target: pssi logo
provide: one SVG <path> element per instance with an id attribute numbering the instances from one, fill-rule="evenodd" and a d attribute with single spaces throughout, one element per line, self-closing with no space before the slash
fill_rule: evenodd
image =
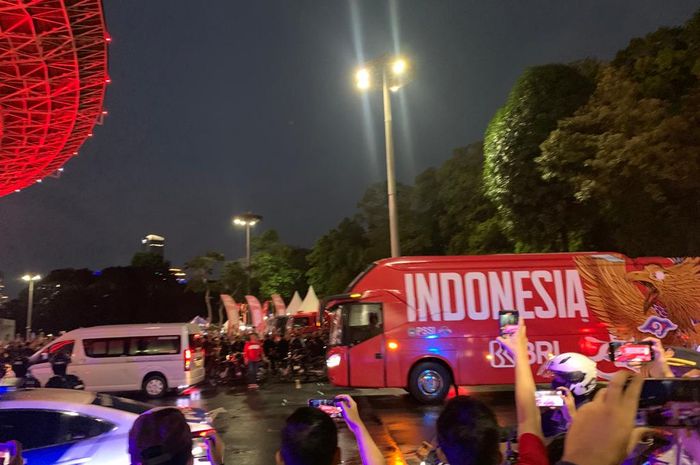
<path id="1" fill-rule="evenodd" d="M 536 341 L 532 342 L 528 342 L 528 352 L 530 365 L 537 364 L 543 364 L 552 357 L 558 355 L 560 351 L 559 341 Z M 515 366 L 513 358 L 501 345 L 498 341 L 494 340 L 489 342 L 489 354 L 487 358 L 493 368 L 511 368 Z"/>

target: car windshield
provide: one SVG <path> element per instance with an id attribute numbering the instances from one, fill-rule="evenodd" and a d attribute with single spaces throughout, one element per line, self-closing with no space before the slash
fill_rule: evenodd
<path id="1" fill-rule="evenodd" d="M 153 408 L 153 406 L 148 404 L 123 398 L 113 396 L 105 394 L 96 394 L 95 399 L 91 404 L 111 408 L 139 415 Z"/>

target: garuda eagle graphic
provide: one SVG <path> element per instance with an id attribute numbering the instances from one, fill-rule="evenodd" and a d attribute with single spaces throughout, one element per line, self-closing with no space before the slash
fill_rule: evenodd
<path id="1" fill-rule="evenodd" d="M 667 265 L 655 264 L 646 265 L 642 270 L 628 272 L 624 260 L 612 261 L 601 257 L 591 256 L 580 256 L 575 259 L 578 270 L 584 281 L 584 290 L 589 307 L 603 323 L 607 325 L 610 332 L 619 338 L 627 340 L 655 336 L 662 340 L 665 345 L 688 346 L 700 344 L 700 257 L 677 259 L 676 263 Z"/>

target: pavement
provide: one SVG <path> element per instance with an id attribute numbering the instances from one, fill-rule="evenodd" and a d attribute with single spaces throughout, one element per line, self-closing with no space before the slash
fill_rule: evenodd
<path id="1" fill-rule="evenodd" d="M 206 410 L 225 409 L 216 417 L 215 426 L 220 433 L 226 446 L 225 462 L 240 465 L 269 465 L 274 463 L 274 455 L 279 446 L 280 431 L 287 416 L 298 407 L 307 405 L 308 398 L 331 398 L 340 393 L 351 394 L 358 404 L 361 415 L 370 433 L 387 459 L 387 465 L 418 465 L 419 461 L 415 453 L 422 441 L 434 439 L 436 422 L 442 406 L 428 406 L 417 403 L 405 391 L 398 389 L 357 389 L 337 388 L 325 383 L 306 383 L 296 387 L 294 383 L 266 383 L 257 391 L 247 391 L 244 386 L 228 387 L 206 387 L 195 390 L 188 395 L 167 397 L 157 403 L 164 405 L 174 405 L 198 407 Z M 513 393 L 509 391 L 501 392 L 479 392 L 460 388 L 460 394 L 471 394 L 488 403 L 494 410 L 502 426 L 513 426 L 515 419 Z M 344 465 L 355 465 L 361 463 L 353 435 L 339 418 L 339 444 Z"/>

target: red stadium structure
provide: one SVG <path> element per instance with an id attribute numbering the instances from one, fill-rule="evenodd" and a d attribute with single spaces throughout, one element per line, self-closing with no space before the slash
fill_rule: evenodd
<path id="1" fill-rule="evenodd" d="M 93 127 L 103 116 L 103 100 L 106 86 L 109 82 L 107 71 L 107 46 L 110 39 L 105 28 L 101 0 L 0 0 L 0 196 L 19 190 L 57 172 L 68 159 L 75 155 L 87 137 L 92 136 Z"/>

